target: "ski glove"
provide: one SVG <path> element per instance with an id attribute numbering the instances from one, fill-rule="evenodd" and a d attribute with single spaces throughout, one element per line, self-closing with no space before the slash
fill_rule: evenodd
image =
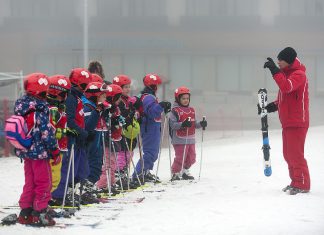
<path id="1" fill-rule="evenodd" d="M 186 120 L 185 118 L 185 122 L 184 120 L 181 125 L 182 128 L 191 127 L 192 125 L 192 121 L 191 123 L 189 116 Z"/>
<path id="2" fill-rule="evenodd" d="M 265 106 L 265 109 L 267 110 L 267 114 L 268 113 L 276 112 L 278 109 L 278 107 L 276 103 L 274 102 L 272 102 L 268 104 Z M 259 104 L 257 104 L 258 111 L 258 115 L 262 114 L 261 113 L 261 108 Z"/>
<path id="3" fill-rule="evenodd" d="M 162 101 L 158 104 L 164 109 L 164 113 L 167 113 L 171 111 L 171 103 L 167 101 Z"/>
<path id="4" fill-rule="evenodd" d="M 78 132 L 77 131 L 73 129 L 67 128 L 66 131 L 67 136 L 73 137 L 77 137 L 78 136 Z"/>
<path id="5" fill-rule="evenodd" d="M 280 72 L 280 70 L 276 65 L 272 58 L 268 57 L 266 62 L 264 64 L 264 68 L 268 68 L 270 71 L 272 75 L 273 76 L 278 73 Z"/>
<path id="6" fill-rule="evenodd" d="M 203 129 L 205 129 L 207 126 L 207 120 L 203 119 L 205 120 L 200 121 L 200 124 Z"/>
<path id="7" fill-rule="evenodd" d="M 51 165 L 53 166 L 58 165 L 61 161 L 62 160 L 61 157 L 59 149 L 56 149 L 56 150 L 52 152 L 52 160 Z"/>

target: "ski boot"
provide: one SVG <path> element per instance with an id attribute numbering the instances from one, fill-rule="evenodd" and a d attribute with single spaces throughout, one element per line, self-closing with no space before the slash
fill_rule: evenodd
<path id="1" fill-rule="evenodd" d="M 147 182 L 161 183 L 161 182 L 158 177 L 153 174 L 148 170 L 145 174 L 144 177 L 144 181 Z"/>
<path id="2" fill-rule="evenodd" d="M 290 185 L 288 185 L 281 190 L 284 192 L 286 192 L 290 190 L 291 188 L 292 190 L 292 186 Z"/>
<path id="3" fill-rule="evenodd" d="M 99 202 L 98 198 L 96 196 L 89 192 L 84 192 L 81 196 L 81 205 L 94 204 L 98 204 Z"/>
<path id="4" fill-rule="evenodd" d="M 26 208 L 21 210 L 17 220 L 18 223 L 23 224 L 31 224 L 32 222 L 32 213 L 33 209 L 31 208 Z"/>
<path id="5" fill-rule="evenodd" d="M 189 169 L 185 169 L 183 170 L 182 179 L 185 180 L 194 180 L 194 177 L 190 174 Z"/>
<path id="6" fill-rule="evenodd" d="M 290 191 L 289 189 L 289 194 L 291 195 L 295 195 L 299 193 L 309 193 L 309 190 L 306 190 L 294 187 L 291 187 Z"/>
<path id="7" fill-rule="evenodd" d="M 54 226 L 56 223 L 54 219 L 50 216 L 47 209 L 44 209 L 40 211 L 32 211 L 31 215 L 32 217 L 32 221 L 31 225 L 38 227 L 50 226 Z"/>
<path id="8" fill-rule="evenodd" d="M 171 181 L 177 181 L 181 180 L 181 174 L 179 173 L 174 173 L 172 176 Z"/>

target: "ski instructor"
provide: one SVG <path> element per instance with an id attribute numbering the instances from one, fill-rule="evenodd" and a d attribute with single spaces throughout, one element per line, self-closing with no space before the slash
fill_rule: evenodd
<path id="1" fill-rule="evenodd" d="M 284 158 L 288 165 L 289 175 L 291 179 L 291 183 L 282 190 L 287 192 L 291 195 L 295 195 L 299 193 L 308 193 L 310 189 L 310 179 L 308 167 L 306 159 L 304 157 L 304 148 L 306 136 L 309 125 L 309 105 L 308 84 L 308 80 L 305 73 L 306 69 L 297 57 L 296 51 L 292 47 L 287 47 L 278 54 L 278 67 L 272 59 L 268 58 L 263 67 L 269 69 L 275 81 L 279 88 L 278 96 L 276 101 L 269 103 L 266 107 L 268 113 L 278 111 L 280 120 L 282 127 L 283 151 Z"/>

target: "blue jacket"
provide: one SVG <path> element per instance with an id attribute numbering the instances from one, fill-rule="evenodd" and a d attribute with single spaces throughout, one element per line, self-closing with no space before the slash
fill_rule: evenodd
<path id="1" fill-rule="evenodd" d="M 75 119 L 77 110 L 78 98 L 81 99 L 83 95 L 83 94 L 72 87 L 70 93 L 69 93 L 65 103 L 66 104 L 67 124 L 68 128 L 75 130 L 78 134 L 78 136 L 76 139 L 77 144 L 81 146 L 85 144 L 86 139 L 88 135 L 87 131 L 85 129 L 81 127 L 77 124 Z M 69 137 L 69 141 L 73 140 L 71 138 L 73 137 Z"/>

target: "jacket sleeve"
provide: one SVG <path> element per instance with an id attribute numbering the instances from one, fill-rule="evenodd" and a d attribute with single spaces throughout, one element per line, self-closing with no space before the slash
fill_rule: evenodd
<path id="1" fill-rule="evenodd" d="M 306 77 L 305 73 L 303 71 L 299 70 L 298 70 L 294 72 L 288 77 L 287 78 L 283 72 L 280 72 L 274 75 L 274 77 L 273 77 L 279 88 L 282 93 L 289 93 L 293 91 L 298 89 L 301 85 L 305 83 Z"/>
<path id="2" fill-rule="evenodd" d="M 78 126 L 75 121 L 76 111 L 77 104 L 77 100 L 74 96 L 70 95 L 67 97 L 66 104 L 67 124 L 68 127 L 72 129 L 77 131 L 79 135 L 87 137 L 86 136 L 87 134 L 85 130 Z"/>
<path id="3" fill-rule="evenodd" d="M 100 116 L 100 114 L 97 110 L 93 109 L 92 109 L 86 105 L 84 106 L 85 124 L 85 128 L 87 131 L 91 131 L 95 129 L 99 120 Z"/>
<path id="4" fill-rule="evenodd" d="M 43 112 L 36 112 L 36 122 L 40 124 L 38 125 L 41 135 L 41 139 L 47 150 L 53 151 L 58 149 L 58 143 L 56 138 L 55 137 L 55 133 L 54 129 L 50 123 L 49 116 L 49 110 L 47 109 Z"/>
<path id="5" fill-rule="evenodd" d="M 159 118 L 160 118 L 163 111 L 163 108 L 157 103 L 155 98 L 153 96 L 149 95 L 147 95 L 143 100 L 143 108 L 144 112 L 148 117 L 152 119 Z"/>
<path id="6" fill-rule="evenodd" d="M 195 123 L 195 127 L 196 129 L 200 129 L 201 127 L 200 121 L 196 120 Z"/>
<path id="7" fill-rule="evenodd" d="M 170 126 L 170 128 L 173 130 L 179 130 L 181 127 L 182 123 L 178 121 L 178 117 L 175 111 L 174 111 L 170 112 L 169 120 Z"/>

